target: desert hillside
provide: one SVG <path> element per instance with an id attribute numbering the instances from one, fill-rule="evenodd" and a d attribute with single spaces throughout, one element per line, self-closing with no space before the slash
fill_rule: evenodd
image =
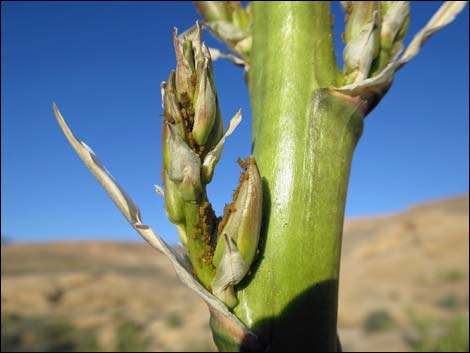
<path id="1" fill-rule="evenodd" d="M 111 350 L 128 351 L 136 350 L 159 351 L 198 351 L 213 350 L 206 307 L 193 293 L 178 282 L 168 261 L 143 243 L 81 243 L 15 244 L 1 245 L 2 350 L 83 351 Z M 340 286 L 339 331 L 344 351 L 468 350 L 469 218 L 469 197 L 465 196 L 417 206 L 398 214 L 380 217 L 347 220 L 345 227 Z"/>
<path id="2" fill-rule="evenodd" d="M 453 351 L 457 346 L 448 346 L 446 340 L 455 342 L 467 338 L 462 344 L 468 352 L 469 258 L 469 197 L 460 197 L 417 206 L 398 214 L 377 218 L 348 220 L 345 225 L 340 281 L 339 328 L 345 349 L 358 351 L 362 350 L 377 351 L 440 350 Z M 461 337 L 451 337 L 449 332 L 462 332 Z"/>

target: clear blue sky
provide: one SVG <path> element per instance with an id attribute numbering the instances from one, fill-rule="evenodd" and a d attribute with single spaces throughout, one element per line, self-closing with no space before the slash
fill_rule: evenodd
<path id="1" fill-rule="evenodd" d="M 1 234 L 13 241 L 35 241 L 65 239 L 99 239 L 138 240 L 137 236 L 69 145 L 55 121 L 51 105 L 56 101 L 74 133 L 92 147 L 113 175 L 141 207 L 143 220 L 170 241 L 176 241 L 176 232 L 165 217 L 162 198 L 154 193 L 153 184 L 160 183 L 161 161 L 160 145 L 161 105 L 159 84 L 175 65 L 171 36 L 173 25 L 183 30 L 191 26 L 198 16 L 190 2 L 140 2 L 2 2 L 1 23 Z M 395 212 L 416 203 L 468 192 L 469 103 L 468 80 L 469 50 L 468 5 L 455 21 L 428 41 L 418 56 L 398 73 L 393 86 L 383 101 L 366 120 L 364 133 L 354 157 L 346 212 L 348 217 Z M 215 63 L 216 82 L 225 125 L 240 106 L 245 119 L 229 140 L 209 191 L 209 196 L 218 214 L 229 199 L 238 179 L 239 170 L 236 160 L 249 154 L 251 137 L 251 119 L 248 93 L 240 70 L 224 60 Z M 441 2 L 414 2 L 411 9 L 412 19 L 407 41 L 425 24 Z M 333 4 L 337 40 L 343 27 L 343 15 L 338 4 Z M 206 32 L 205 39 L 210 45 L 218 45 Z M 338 41 L 337 51 L 341 57 L 342 44 Z"/>

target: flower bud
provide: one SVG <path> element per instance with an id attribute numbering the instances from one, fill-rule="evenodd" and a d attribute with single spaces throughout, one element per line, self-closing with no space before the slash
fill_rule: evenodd
<path id="1" fill-rule="evenodd" d="M 169 123 L 165 123 L 163 128 L 164 130 L 164 147 L 163 151 L 165 168 L 168 176 L 177 186 L 182 198 L 186 201 L 195 201 L 199 198 L 201 190 L 201 182 L 200 178 L 201 162 L 199 157 L 178 135 L 173 125 Z"/>
<path id="2" fill-rule="evenodd" d="M 194 86 L 192 82 L 193 69 L 192 68 L 192 62 L 187 60 L 192 58 L 192 51 L 191 47 L 186 44 L 184 48 L 185 50 L 182 49 L 177 36 L 177 30 L 175 27 L 174 30 L 173 39 L 177 62 L 176 75 L 176 90 L 178 94 L 178 99 L 183 103 L 187 103 L 192 99 L 194 92 Z M 186 43 L 189 41 L 184 41 Z"/>
<path id="3" fill-rule="evenodd" d="M 198 11 L 205 20 L 203 25 L 210 30 L 213 35 L 225 43 L 233 50 L 245 58 L 250 57 L 251 45 L 251 39 L 247 40 L 251 36 L 250 29 L 252 10 L 251 3 L 244 9 L 240 1 L 227 1 L 223 2 L 213 1 L 195 1 L 194 3 Z"/>
<path id="4" fill-rule="evenodd" d="M 361 1 L 355 2 L 348 6 L 348 14 L 345 34 L 346 46 L 343 53 L 345 67 L 346 83 L 357 82 L 364 80 L 369 76 L 373 60 L 378 56 L 380 47 L 378 2 L 372 2 Z"/>
<path id="5" fill-rule="evenodd" d="M 232 2 L 233 4 L 232 18 L 231 22 L 237 27 L 244 29 L 249 29 L 250 19 L 249 15 L 246 10 L 242 7 L 240 2 Z"/>
<path id="6" fill-rule="evenodd" d="M 189 40 L 185 40 L 183 43 L 183 55 L 190 68 L 193 73 L 194 71 L 194 55 L 191 41 Z"/>
<path id="7" fill-rule="evenodd" d="M 199 14 L 207 21 L 230 21 L 230 16 L 229 9 L 226 1 L 193 1 L 194 4 Z"/>
<path id="8" fill-rule="evenodd" d="M 262 184 L 260 175 L 254 158 L 250 157 L 245 161 L 239 162 L 244 169 L 240 177 L 240 181 L 238 186 L 234 193 L 234 198 L 233 203 L 226 207 L 224 215 L 218 226 L 219 232 L 219 238 L 214 255 L 213 262 L 216 268 L 220 261 L 225 247 L 224 240 L 220 235 L 227 234 L 234 240 L 241 255 L 248 265 L 252 263 L 258 247 L 259 236 L 261 224 L 262 212 Z"/>
<path id="9" fill-rule="evenodd" d="M 161 86 L 163 94 L 164 120 L 174 125 L 175 129 L 182 140 L 187 141 L 186 135 L 184 129 L 184 125 L 177 101 L 175 90 L 175 72 L 171 71 L 167 82 L 163 82 Z"/>
<path id="10" fill-rule="evenodd" d="M 218 226 L 219 234 L 213 258 L 213 264 L 216 269 L 216 274 L 212 282 L 213 293 L 225 302 L 227 306 L 232 307 L 236 305 L 237 301 L 233 291 L 233 286 L 239 283 L 245 276 L 256 254 L 258 246 L 262 215 L 262 185 L 260 176 L 253 157 L 249 157 L 245 162 L 240 162 L 244 170 L 241 175 L 239 185 L 234 193 L 234 199 L 231 205 L 226 206 L 224 215 Z"/>
<path id="11" fill-rule="evenodd" d="M 172 182 L 164 169 L 164 180 L 163 180 L 165 189 L 164 190 L 165 210 L 168 219 L 176 226 L 178 234 L 182 244 L 186 246 L 187 242 L 187 238 L 185 226 L 184 200 L 181 195 L 176 184 Z"/>
<path id="12" fill-rule="evenodd" d="M 164 171 L 164 192 L 165 208 L 167 217 L 172 223 L 177 224 L 184 224 L 185 220 L 184 209 L 184 200 L 181 196 L 177 186 L 169 177 L 166 171 Z"/>
<path id="13" fill-rule="evenodd" d="M 364 26 L 371 22 L 374 17 L 374 12 L 379 12 L 379 2 L 375 1 L 349 1 L 345 6 L 347 14 L 346 17 L 346 25 L 345 29 L 344 38 L 345 42 L 347 43 L 357 37 L 363 29 Z"/>
<path id="14" fill-rule="evenodd" d="M 238 302 L 238 301 L 235 295 L 233 286 L 239 283 L 245 276 L 249 269 L 249 264 L 247 264 L 241 255 L 233 239 L 226 234 L 223 235 L 224 243 L 223 241 L 224 248 L 223 255 L 216 269 L 216 273 L 211 283 L 213 294 L 224 302 L 229 308 L 233 308 Z"/>
<path id="15" fill-rule="evenodd" d="M 253 40 L 251 35 L 241 40 L 234 46 L 234 50 L 240 53 L 245 57 L 249 57 L 250 55 Z"/>
<path id="16" fill-rule="evenodd" d="M 199 66 L 203 63 L 204 57 L 204 55 L 202 51 L 202 46 L 201 37 L 202 31 L 201 26 L 198 21 L 197 23 L 196 21 L 196 29 L 194 34 L 192 37 L 192 45 L 194 61 L 194 66 L 196 71 L 198 71 Z"/>
<path id="17" fill-rule="evenodd" d="M 197 79 L 198 80 L 195 95 L 194 109 L 195 113 L 194 117 L 193 136 L 198 145 L 205 145 L 213 127 L 216 116 L 216 111 L 217 107 L 216 96 L 212 81 L 208 73 L 209 58 L 204 58 L 203 64 L 198 68 Z"/>
<path id="18" fill-rule="evenodd" d="M 219 145 L 224 135 L 222 116 L 219 107 L 217 107 L 214 124 L 210 134 L 205 145 L 205 152 L 203 155 L 203 163 L 201 175 L 204 184 L 208 184 L 212 179 L 214 171 L 215 166 L 219 159 L 223 148 L 224 142 L 223 140 L 220 147 Z M 211 161 L 207 160 L 207 157 L 212 155 L 216 154 L 215 161 Z"/>
<path id="19" fill-rule="evenodd" d="M 382 13 L 381 42 L 381 47 L 383 50 L 390 51 L 395 43 L 402 41 L 409 25 L 409 1 L 390 1 L 382 6 Z"/>

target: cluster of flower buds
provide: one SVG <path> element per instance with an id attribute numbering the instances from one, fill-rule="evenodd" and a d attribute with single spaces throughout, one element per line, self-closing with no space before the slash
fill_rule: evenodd
<path id="1" fill-rule="evenodd" d="M 244 9 L 240 1 L 193 1 L 196 8 L 205 21 L 204 24 L 212 33 L 216 37 L 225 43 L 230 48 L 239 54 L 245 60 L 249 58 L 252 44 L 252 39 L 250 27 L 251 25 L 251 3 Z"/>
<path id="2" fill-rule="evenodd" d="M 345 84 L 360 82 L 381 72 L 394 58 L 402 50 L 402 41 L 407 31 L 409 22 L 409 1 L 345 1 L 341 3 L 346 11 L 346 27 L 344 35 L 346 46 L 343 53 L 344 63 Z"/>
<path id="3" fill-rule="evenodd" d="M 200 40 L 200 27 L 198 26 L 193 40 L 185 40 L 182 46 L 178 41 L 176 28 L 174 34 L 174 42 L 177 61 L 176 74 L 173 70 L 166 81 L 161 84 L 164 112 L 163 137 L 163 150 L 165 173 L 175 185 L 184 201 L 197 201 L 201 192 L 201 183 L 210 179 L 212 175 L 201 176 L 206 180 L 201 180 L 200 172 L 204 159 L 216 146 L 223 137 L 223 124 L 217 101 L 217 97 L 213 79 L 212 66 L 209 52 L 206 46 Z M 174 217 L 170 215 L 170 220 Z"/>
<path id="4" fill-rule="evenodd" d="M 208 48 L 201 41 L 201 27 L 197 22 L 195 31 L 189 36 L 178 40 L 176 28 L 174 34 L 174 41 L 177 63 L 176 71 L 171 72 L 167 81 L 162 83 L 161 87 L 164 110 L 163 119 L 163 174 L 165 206 L 168 219 L 176 225 L 182 244 L 186 247 L 195 275 L 204 286 L 232 308 L 237 302 L 233 287 L 245 277 L 254 258 L 258 245 L 261 216 L 262 198 L 261 181 L 254 158 L 250 157 L 241 164 L 243 171 L 232 203 L 226 207 L 224 216 L 218 220 L 207 198 L 206 186 L 212 179 L 215 166 L 220 158 L 226 137 L 231 134 L 242 117 L 238 111 L 224 134 L 222 121 L 214 82 L 211 58 Z"/>

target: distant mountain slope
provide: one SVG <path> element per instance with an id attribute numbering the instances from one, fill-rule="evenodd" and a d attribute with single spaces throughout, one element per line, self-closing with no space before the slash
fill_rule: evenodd
<path id="1" fill-rule="evenodd" d="M 13 313 L 22 317 L 42 318 L 52 316 L 65 318 L 78 328 L 92 332 L 96 337 L 96 344 L 104 350 L 123 349 L 118 337 L 132 333 L 137 343 L 145 345 L 149 351 L 214 350 L 208 326 L 208 316 L 205 304 L 178 282 L 168 261 L 145 244 L 133 243 L 78 242 L 74 243 L 27 244 L 2 245 L 1 256 L 2 319 Z M 469 229 L 468 221 L 469 205 L 468 195 L 416 206 L 399 214 L 380 217 L 348 220 L 345 225 L 340 286 L 339 323 L 340 336 L 345 350 L 378 350 L 401 351 L 420 348 L 427 330 L 434 330 L 432 336 L 445 336 L 447 324 L 457 318 L 468 325 Z M 2 320 L 2 342 L 4 325 Z"/>
<path id="2" fill-rule="evenodd" d="M 345 225 L 340 281 L 339 323 L 341 336 L 345 347 L 355 350 L 409 350 L 409 344 L 417 334 L 417 321 L 426 321 L 433 325 L 440 322 L 443 324 L 455 317 L 463 316 L 468 323 L 469 245 L 469 197 L 465 196 L 416 206 L 401 213 L 377 218 L 349 220 Z M 396 329 L 377 330 L 373 335 L 365 333 L 366 322 L 379 315 L 385 313 L 395 323 Z M 437 332 L 443 327 L 436 327 Z"/>

